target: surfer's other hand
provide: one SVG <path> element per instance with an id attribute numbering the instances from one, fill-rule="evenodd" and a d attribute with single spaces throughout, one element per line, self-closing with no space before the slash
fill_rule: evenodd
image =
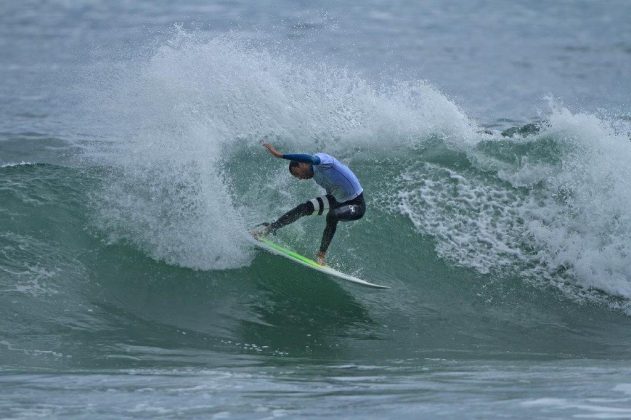
<path id="1" fill-rule="evenodd" d="M 262 143 L 263 147 L 264 147 L 274 156 L 278 158 L 282 157 L 283 155 L 283 154 L 276 150 L 271 144 L 267 143 Z"/>

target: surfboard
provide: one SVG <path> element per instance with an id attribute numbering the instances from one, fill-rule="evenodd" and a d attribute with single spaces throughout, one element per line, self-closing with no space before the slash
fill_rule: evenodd
<path id="1" fill-rule="evenodd" d="M 254 242 L 258 247 L 271 253 L 280 256 L 307 267 L 339 279 L 345 280 L 355 284 L 367 287 L 381 289 L 389 289 L 389 287 L 372 283 L 334 269 L 328 266 L 319 264 L 315 261 L 299 254 L 296 252 L 273 242 L 265 237 L 259 237 L 253 236 Z"/>

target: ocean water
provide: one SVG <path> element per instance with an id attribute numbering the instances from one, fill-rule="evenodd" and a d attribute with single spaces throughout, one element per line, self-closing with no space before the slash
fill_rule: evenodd
<path id="1" fill-rule="evenodd" d="M 631 4 L 627 1 L 367 1 L 363 2 L 225 1 L 5 1 L 0 4 L 0 418 L 113 418 L 160 417 L 215 418 L 496 418 L 631 418 L 631 190 Z M 298 182 L 258 144 L 263 135 L 284 152 L 329 152 L 350 165 L 362 182 L 369 210 L 361 221 L 340 226 L 329 252 L 330 265 L 392 289 L 377 291 L 342 283 L 252 247 L 247 230 L 320 193 L 312 182 Z M 308 256 L 316 253 L 324 223 L 321 217 L 304 218 L 279 232 L 277 240 Z"/>

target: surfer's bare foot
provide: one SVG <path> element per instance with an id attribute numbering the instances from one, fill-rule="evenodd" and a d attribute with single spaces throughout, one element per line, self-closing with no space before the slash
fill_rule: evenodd
<path id="1" fill-rule="evenodd" d="M 325 253 L 321 252 L 318 252 L 316 257 L 317 259 L 318 264 L 325 266 L 326 264 L 325 257 Z"/>
<path id="2" fill-rule="evenodd" d="M 265 236 L 270 232 L 271 228 L 269 223 L 263 223 L 250 230 L 250 234 L 257 239 L 263 236 Z"/>

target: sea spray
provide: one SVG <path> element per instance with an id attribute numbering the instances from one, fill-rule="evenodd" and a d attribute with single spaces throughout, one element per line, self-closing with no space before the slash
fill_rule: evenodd
<path id="1" fill-rule="evenodd" d="M 432 135 L 455 141 L 473 134 L 470 123 L 454 104 L 425 83 L 400 83 L 387 89 L 375 87 L 347 71 L 321 65 L 309 68 L 227 36 L 205 39 L 177 30 L 173 39 L 156 49 L 153 55 L 123 64 L 117 63 L 103 71 L 87 102 L 98 105 L 98 115 L 90 117 L 118 128 L 86 150 L 85 157 L 105 168 L 102 188 L 92 195 L 97 225 L 111 241 L 123 240 L 136 245 L 154 258 L 182 266 L 203 269 L 219 269 L 239 267 L 249 263 L 252 253 L 247 238 L 247 227 L 272 213 L 252 212 L 252 207 L 264 208 L 273 197 L 261 197 L 257 192 L 280 176 L 279 172 L 266 172 L 274 163 L 259 147 L 260 138 L 267 136 L 292 151 L 314 152 L 324 150 L 345 159 L 374 160 L 376 155 L 400 155 Z M 276 203 L 275 213 L 308 197 L 290 196 Z M 260 179 L 255 172 L 268 173 L 269 177 Z M 291 191 L 301 191 L 294 186 L 285 186 Z"/>

